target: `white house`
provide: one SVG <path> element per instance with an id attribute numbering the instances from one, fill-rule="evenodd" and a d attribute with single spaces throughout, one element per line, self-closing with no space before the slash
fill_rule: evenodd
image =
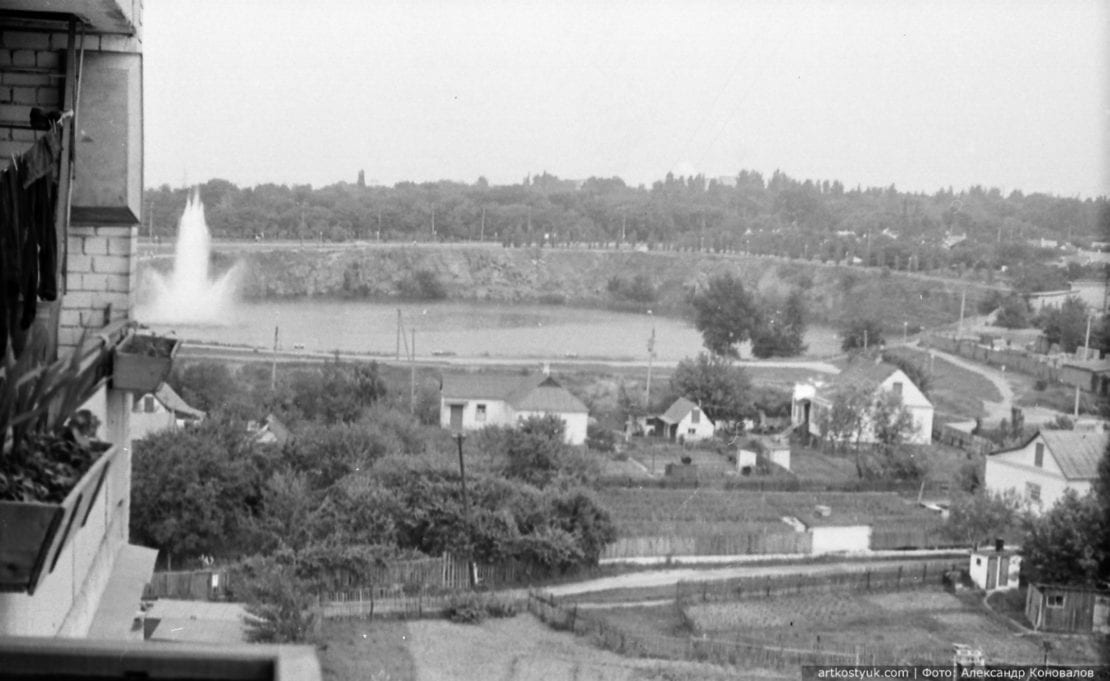
<path id="1" fill-rule="evenodd" d="M 658 419 L 662 430 L 658 433 L 672 440 L 686 442 L 698 441 L 710 438 L 715 434 L 715 424 L 709 419 L 698 405 L 687 399 L 680 396 Z"/>
<path id="2" fill-rule="evenodd" d="M 134 400 L 131 416 L 131 439 L 140 439 L 151 433 L 165 429 L 180 428 L 188 424 L 202 421 L 206 413 L 194 408 L 186 403 L 167 383 L 163 383 L 155 392 L 146 394 Z"/>
<path id="3" fill-rule="evenodd" d="M 491 374 L 445 374 L 441 391 L 441 426 L 456 431 L 476 430 L 488 426 L 513 426 L 531 416 L 556 415 L 565 422 L 565 442 L 577 445 L 587 440 L 588 409 L 584 404 L 549 375 Z"/>
<path id="4" fill-rule="evenodd" d="M 1020 446 L 993 452 L 986 459 L 984 481 L 986 488 L 997 493 L 1013 489 L 1029 502 L 1035 513 L 1050 509 L 1067 489 L 1073 489 L 1080 495 L 1087 494 L 1097 476 L 1098 462 L 1105 451 L 1110 434 L 1103 432 L 1086 432 L 1055 430 L 1042 430 Z"/>
<path id="5" fill-rule="evenodd" d="M 912 431 L 905 440 L 911 444 L 931 444 L 934 410 L 932 403 L 900 368 L 881 362 L 861 361 L 850 366 L 840 374 L 832 378 L 796 384 L 793 392 L 791 421 L 793 425 L 806 428 L 809 433 L 817 437 L 823 437 L 822 422 L 829 412 L 838 393 L 850 390 L 861 390 L 870 395 L 871 404 L 887 394 L 900 396 L 902 405 L 911 415 L 913 422 Z M 860 443 L 875 443 L 875 437 L 872 426 L 865 417 L 859 439 Z"/>

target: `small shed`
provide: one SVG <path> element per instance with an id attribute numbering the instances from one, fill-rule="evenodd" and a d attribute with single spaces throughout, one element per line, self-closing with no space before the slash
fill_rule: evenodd
<path id="1" fill-rule="evenodd" d="M 1030 584 L 1026 596 L 1025 615 L 1035 630 L 1049 632 L 1110 634 L 1110 588 L 1090 586 L 1081 586 Z"/>
<path id="2" fill-rule="evenodd" d="M 1100 396 L 1110 395 L 1110 359 L 1075 359 L 1062 362 L 1059 371 L 1059 378 L 1061 382 Z"/>
<path id="3" fill-rule="evenodd" d="M 1016 589 L 1019 585 L 1021 557 L 1017 552 L 1005 549 L 997 544 L 992 550 L 985 550 L 981 549 L 971 552 L 968 572 L 972 582 L 981 589 L 987 592 Z"/>

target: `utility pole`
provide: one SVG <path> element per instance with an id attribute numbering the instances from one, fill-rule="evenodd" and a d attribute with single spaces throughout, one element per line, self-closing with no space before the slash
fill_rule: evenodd
<path id="1" fill-rule="evenodd" d="M 486 213 L 486 209 L 483 205 L 481 216 L 481 222 L 480 237 L 479 241 L 484 241 L 484 234 Z"/>
<path id="2" fill-rule="evenodd" d="M 415 351 L 416 347 L 415 342 L 416 329 L 414 327 L 411 331 L 412 339 L 410 361 L 410 413 L 415 413 Z"/>
<path id="3" fill-rule="evenodd" d="M 1086 333 L 1084 347 L 1084 354 L 1083 359 L 1086 360 L 1090 359 L 1090 343 L 1091 327 L 1093 315 L 1089 313 L 1087 319 Z"/>
<path id="4" fill-rule="evenodd" d="M 276 376 L 277 356 L 279 340 L 279 327 L 275 325 L 273 352 L 272 356 L 271 377 L 271 392 L 276 392 Z"/>
<path id="5" fill-rule="evenodd" d="M 650 409 L 651 399 L 651 389 L 652 375 L 655 341 L 655 329 L 654 318 L 651 310 L 648 310 L 648 315 L 652 317 L 652 329 L 650 338 L 648 344 L 648 363 L 646 384 L 645 411 Z"/>
<path id="6" fill-rule="evenodd" d="M 863 331 L 863 348 L 865 352 L 868 348 L 868 329 L 864 328 Z"/>
<path id="7" fill-rule="evenodd" d="M 400 362 L 401 356 L 402 325 L 402 311 L 398 307 L 397 312 L 396 346 L 396 361 Z"/>
<path id="8" fill-rule="evenodd" d="M 966 288 L 962 291 L 961 301 L 960 314 L 957 332 L 957 339 L 963 336 L 963 324 L 965 315 L 966 301 Z"/>
<path id="9" fill-rule="evenodd" d="M 471 589 L 475 588 L 475 579 L 471 545 L 472 537 L 472 533 L 468 500 L 463 452 L 463 443 L 465 436 L 462 432 L 456 433 L 456 440 L 458 447 L 458 451 L 461 485 L 462 499 L 464 510 L 464 518 L 467 529 L 467 546 L 466 557 L 468 576 L 468 582 Z"/>

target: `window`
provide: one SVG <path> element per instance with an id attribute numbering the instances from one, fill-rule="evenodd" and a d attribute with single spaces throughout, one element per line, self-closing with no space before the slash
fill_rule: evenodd
<path id="1" fill-rule="evenodd" d="M 1044 444 L 1039 442 L 1038 442 L 1035 447 L 1034 465 L 1037 467 L 1043 467 L 1044 449 Z"/>
<path id="2" fill-rule="evenodd" d="M 982 561 L 981 557 L 976 557 L 975 562 L 976 566 L 981 566 L 982 562 Z"/>
<path id="3" fill-rule="evenodd" d="M 700 409 L 695 409 L 691 411 L 691 422 L 697 425 L 700 421 Z"/>
<path id="4" fill-rule="evenodd" d="M 893 385 L 893 390 L 894 394 L 900 397 L 903 393 L 903 384 L 900 382 L 894 382 Z"/>
<path id="5" fill-rule="evenodd" d="M 144 403 L 144 411 L 147 413 L 153 413 L 155 410 L 155 398 L 149 395 L 144 397 L 143 401 Z"/>
<path id="6" fill-rule="evenodd" d="M 1041 486 L 1038 484 L 1027 482 L 1026 485 L 1026 497 L 1032 501 L 1039 502 L 1041 499 Z"/>
<path id="7" fill-rule="evenodd" d="M 687 431 L 688 435 L 696 435 L 697 433 L 697 429 L 692 427 L 687 429 L 689 430 Z"/>
<path id="8" fill-rule="evenodd" d="M 1064 605 L 1064 595 L 1051 595 L 1047 596 L 1047 606 L 1051 608 L 1062 608 Z"/>
<path id="9" fill-rule="evenodd" d="M 481 422 L 485 422 L 487 413 L 487 405 L 483 404 L 476 404 L 476 421 Z"/>

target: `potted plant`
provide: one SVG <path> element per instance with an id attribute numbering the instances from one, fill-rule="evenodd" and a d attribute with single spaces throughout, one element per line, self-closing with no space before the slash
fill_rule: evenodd
<path id="1" fill-rule="evenodd" d="M 98 339 L 92 346 L 82 343 L 71 356 L 48 364 L 38 360 L 46 343 L 46 332 L 37 328 L 17 360 L 8 351 L 0 368 L 0 432 L 4 441 L 0 450 L 0 590 L 33 592 L 52 569 L 62 550 L 85 521 L 119 449 L 95 440 L 96 417 L 88 412 L 74 413 L 102 385 L 109 356 L 105 341 Z"/>
<path id="2" fill-rule="evenodd" d="M 116 349 L 112 374 L 112 384 L 115 389 L 133 391 L 137 393 L 147 393 L 155 391 L 168 376 L 173 366 L 173 360 L 180 346 L 180 340 L 148 334 L 133 334 Z"/>

